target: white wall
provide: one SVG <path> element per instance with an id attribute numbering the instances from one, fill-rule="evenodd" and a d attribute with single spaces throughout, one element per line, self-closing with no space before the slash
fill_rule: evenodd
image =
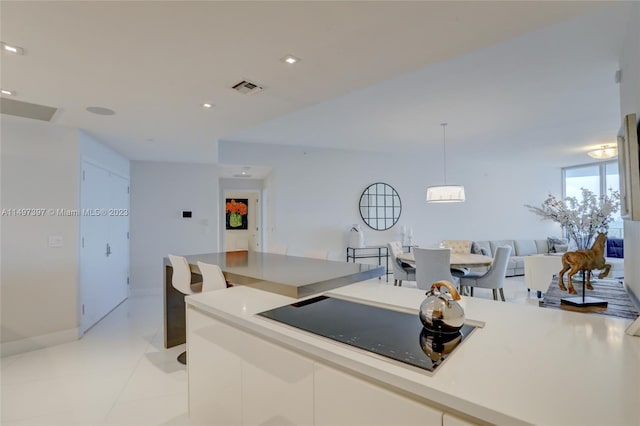
<path id="1" fill-rule="evenodd" d="M 169 253 L 181 255 L 219 251 L 219 190 L 217 166 L 208 164 L 169 163 L 133 161 L 131 165 L 131 293 L 157 293 L 162 291 L 164 278 L 162 264 L 163 260 Z M 181 218 L 184 210 L 193 211 L 193 217 L 189 219 Z"/>
<path id="2" fill-rule="evenodd" d="M 270 221 L 271 240 L 289 245 L 289 254 L 302 255 L 309 248 L 329 248 L 331 259 L 344 260 L 350 225 L 356 223 L 363 224 L 366 244 L 383 244 L 390 240 L 399 238 L 399 225 L 383 232 L 375 231 L 365 226 L 357 210 L 361 193 L 369 184 L 381 181 L 392 185 L 400 195 L 403 207 L 402 214 L 398 224 L 414 228 L 414 241 L 422 245 L 434 245 L 442 239 L 545 238 L 549 235 L 558 235 L 560 231 L 554 223 L 541 221 L 522 205 L 541 203 L 549 193 L 560 194 L 560 169 L 522 161 L 481 163 L 454 151 L 449 153 L 448 178 L 450 182 L 464 184 L 467 192 L 467 202 L 460 204 L 427 204 L 425 200 L 426 186 L 443 182 L 441 153 L 416 152 L 391 154 L 369 153 L 344 150 L 304 148 L 289 146 L 220 142 L 219 160 L 226 163 L 250 163 L 273 167 L 270 207 L 273 211 Z"/>
<path id="3" fill-rule="evenodd" d="M 622 72 L 622 80 L 620 86 L 621 112 L 623 116 L 630 113 L 635 113 L 640 116 L 640 28 L 638 24 L 640 20 L 640 3 L 635 3 L 630 14 L 628 28 L 620 57 L 620 65 Z M 637 298 L 640 298 L 640 262 L 637 261 L 640 257 L 640 221 L 624 221 L 625 263 L 625 282 Z"/>
<path id="4" fill-rule="evenodd" d="M 71 216 L 64 217 L 48 214 L 40 217 L 27 216 L 21 217 L 3 216 L 1 224 L 2 229 L 1 306 L 2 353 L 7 354 L 36 348 L 77 338 L 77 244 L 78 218 Z M 58 127 L 48 124 L 1 115 L 1 157 L 2 195 L 2 209 L 33 208 L 78 209 L 78 139 L 76 130 Z M 61 248 L 48 248 L 48 236 L 60 236 L 64 240 Z"/>
<path id="5" fill-rule="evenodd" d="M 130 175 L 130 162 L 128 159 L 112 149 L 104 145 L 99 140 L 81 130 L 78 132 L 80 162 L 84 159 L 92 162 L 97 165 L 107 169 L 120 175 L 128 178 Z"/>

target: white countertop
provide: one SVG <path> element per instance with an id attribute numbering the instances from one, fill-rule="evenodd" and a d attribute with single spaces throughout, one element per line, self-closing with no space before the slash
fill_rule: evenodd
<path id="1" fill-rule="evenodd" d="M 492 423 L 503 424 L 578 425 L 640 425 L 640 337 L 627 336 L 624 331 L 631 321 L 618 318 L 570 312 L 464 297 L 461 302 L 467 318 L 485 322 L 485 327 L 478 329 L 431 375 L 417 371 L 346 346 L 254 315 L 259 312 L 295 302 L 288 297 L 241 286 L 219 291 L 198 294 L 186 298 L 187 303 L 237 327 L 274 341 L 314 358 L 349 369 L 391 386 L 396 387 Z M 327 292 L 332 294 L 417 310 L 424 297 L 424 291 L 368 281 L 354 284 Z"/>

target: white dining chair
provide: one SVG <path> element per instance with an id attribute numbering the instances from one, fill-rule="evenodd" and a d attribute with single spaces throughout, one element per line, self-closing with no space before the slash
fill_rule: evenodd
<path id="1" fill-rule="evenodd" d="M 416 286 L 420 289 L 430 289 L 432 284 L 437 281 L 444 280 L 454 283 L 458 281 L 452 275 L 450 269 L 450 263 L 451 251 L 447 248 L 421 248 L 417 247 L 413 249 L 414 253 L 416 268 Z"/>
<path id="2" fill-rule="evenodd" d="M 467 254 L 471 253 L 471 249 L 472 241 L 470 240 L 442 240 L 441 242 L 444 246 L 444 248 L 451 248 L 451 253 L 460 254 Z"/>
<path id="3" fill-rule="evenodd" d="M 460 278 L 460 283 L 461 293 L 463 288 L 467 286 L 471 288 L 471 296 L 473 296 L 473 291 L 474 287 L 492 289 L 493 293 L 493 299 L 498 301 L 497 294 L 497 290 L 499 290 L 502 301 L 505 301 L 503 288 L 504 284 L 506 271 L 511 251 L 511 247 L 507 246 L 497 247 L 493 262 L 486 273 L 471 273 L 464 277 Z"/>
<path id="4" fill-rule="evenodd" d="M 202 292 L 206 292 L 211 291 L 227 288 L 227 283 L 223 273 L 218 265 L 206 263 L 199 261 L 198 260 L 197 264 L 201 274 L 203 278 L 202 287 Z"/>
<path id="5" fill-rule="evenodd" d="M 401 241 L 392 241 L 387 243 L 387 246 L 394 277 L 394 286 L 402 286 L 402 280 L 411 281 L 416 281 L 416 268 L 401 261 L 398 257 L 403 251 Z"/>
<path id="6" fill-rule="evenodd" d="M 472 240 L 442 240 L 440 248 L 447 248 L 451 249 L 451 254 L 467 254 L 471 253 Z M 451 272 L 453 276 L 459 278 L 467 275 L 471 272 L 469 268 L 451 268 Z"/>
<path id="7" fill-rule="evenodd" d="M 304 252 L 304 257 L 317 259 L 326 260 L 327 260 L 329 254 L 327 250 L 323 250 L 313 249 L 312 250 L 308 250 Z"/>
<path id="8" fill-rule="evenodd" d="M 173 270 L 172 273 L 172 286 L 178 291 L 184 295 L 190 295 L 198 292 L 191 287 L 193 286 L 201 289 L 203 283 L 191 283 L 191 271 L 188 262 L 185 257 L 172 255 L 168 255 Z M 186 365 L 186 351 L 177 356 L 178 363 L 179 362 Z"/>

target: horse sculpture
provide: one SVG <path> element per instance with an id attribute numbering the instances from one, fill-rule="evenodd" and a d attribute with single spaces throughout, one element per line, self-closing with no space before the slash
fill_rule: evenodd
<path id="1" fill-rule="evenodd" d="M 593 289 L 590 281 L 591 277 L 591 270 L 597 269 L 602 271 L 597 277 L 601 279 L 607 276 L 611 268 L 611 264 L 606 264 L 604 254 L 606 238 L 606 233 L 599 233 L 594 243 L 590 249 L 579 250 L 572 252 L 566 252 L 562 257 L 563 268 L 559 273 L 559 287 L 562 291 L 566 291 L 563 279 L 565 272 L 570 271 L 567 275 L 568 288 L 569 294 L 577 294 L 572 283 L 572 278 L 578 271 L 586 271 L 586 287 L 591 290 Z"/>

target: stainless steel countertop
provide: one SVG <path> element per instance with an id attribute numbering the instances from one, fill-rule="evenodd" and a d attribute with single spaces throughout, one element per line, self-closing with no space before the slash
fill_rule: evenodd
<path id="1" fill-rule="evenodd" d="M 185 256 L 193 272 L 198 273 L 197 261 L 219 265 L 227 280 L 234 285 L 245 285 L 283 295 L 298 298 L 337 288 L 349 284 L 385 275 L 385 267 L 381 266 L 325 260 L 258 252 L 236 251 L 234 252 L 208 253 Z M 169 259 L 164 258 L 165 265 L 170 266 Z"/>

